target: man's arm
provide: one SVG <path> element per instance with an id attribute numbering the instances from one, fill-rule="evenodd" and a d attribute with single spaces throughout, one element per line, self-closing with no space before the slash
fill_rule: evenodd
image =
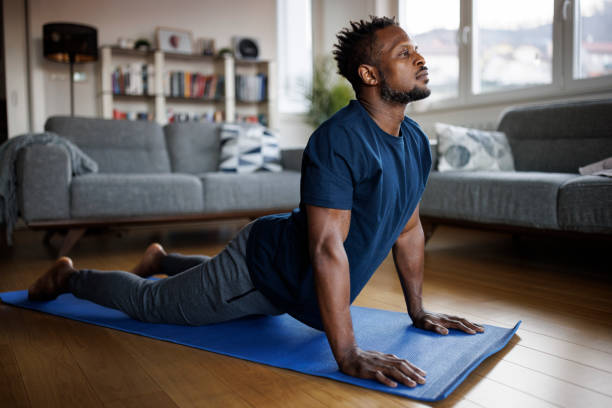
<path id="1" fill-rule="evenodd" d="M 341 371 L 346 374 L 362 378 L 375 379 L 384 384 L 395 387 L 398 381 L 413 388 L 417 383 L 424 383 L 424 372 L 407 361 L 394 356 L 374 351 L 363 351 L 357 346 L 354 335 L 350 311 L 350 293 L 349 262 L 343 245 L 349 233 L 351 210 L 340 210 L 306 205 L 308 224 L 309 250 L 315 278 L 315 283 L 319 307 L 324 327 L 331 349 Z"/>
<path id="2" fill-rule="evenodd" d="M 424 270 L 424 251 L 425 239 L 419 215 L 419 205 L 415 210 L 393 247 L 392 253 L 394 261 L 404 294 L 408 312 L 416 327 L 437 332 L 444 335 L 448 334 L 448 328 L 458 329 L 471 334 L 485 331 L 482 327 L 459 317 L 427 312 L 423 309 L 422 298 L 422 289 Z"/>

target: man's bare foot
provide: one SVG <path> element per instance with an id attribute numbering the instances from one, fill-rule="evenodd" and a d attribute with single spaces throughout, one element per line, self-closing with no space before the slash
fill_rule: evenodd
<path id="1" fill-rule="evenodd" d="M 67 257 L 61 257 L 56 261 L 52 267 L 48 270 L 31 285 L 28 290 L 28 299 L 34 301 L 47 301 L 55 299 L 61 294 L 68 292 L 68 280 L 71 275 L 76 272 L 71 259 Z"/>
<path id="2" fill-rule="evenodd" d="M 153 243 L 146 249 L 142 259 L 140 260 L 139 264 L 134 267 L 131 271 L 133 273 L 144 278 L 154 275 L 158 273 L 161 265 L 161 259 L 167 255 L 165 251 L 161 245 L 157 243 Z"/>

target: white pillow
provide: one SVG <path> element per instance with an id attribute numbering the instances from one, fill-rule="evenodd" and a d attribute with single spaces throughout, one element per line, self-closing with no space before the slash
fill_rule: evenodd
<path id="1" fill-rule="evenodd" d="M 281 155 L 278 137 L 276 133 L 258 124 L 234 124 L 226 123 L 221 126 L 220 139 L 221 147 L 220 151 L 219 170 L 223 172 L 244 173 L 251 173 L 257 171 L 267 171 L 278 172 L 282 170 L 281 163 Z"/>
<path id="2" fill-rule="evenodd" d="M 601 176 L 612 177 L 612 157 L 608 158 L 579 168 L 579 173 L 582 175 L 590 175 Z"/>
<path id="3" fill-rule="evenodd" d="M 511 149 L 506 136 L 503 132 L 472 129 L 440 123 L 436 123 L 435 128 L 438 140 L 438 171 L 469 171 L 482 170 L 505 171 L 515 171 Z"/>

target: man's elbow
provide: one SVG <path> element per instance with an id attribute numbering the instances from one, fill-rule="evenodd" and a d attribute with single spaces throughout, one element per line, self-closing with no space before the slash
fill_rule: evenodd
<path id="1" fill-rule="evenodd" d="M 423 229 L 421 223 L 417 223 L 411 228 L 403 231 L 398 238 L 394 245 L 394 249 L 396 246 L 407 245 L 414 246 L 414 245 L 423 243 L 423 245 L 425 241 L 425 237 Z"/>
<path id="2" fill-rule="evenodd" d="M 314 242 L 310 245 L 310 250 L 311 262 L 315 270 L 328 265 L 330 262 L 333 263 L 340 261 L 342 257 L 342 251 L 344 250 L 342 242 L 330 237 L 331 238 L 318 240 Z"/>

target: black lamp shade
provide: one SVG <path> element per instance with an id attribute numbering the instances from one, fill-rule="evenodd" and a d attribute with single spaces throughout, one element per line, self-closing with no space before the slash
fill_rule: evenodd
<path id="1" fill-rule="evenodd" d="M 43 26 L 43 51 L 44 57 L 52 61 L 68 63 L 79 63 L 96 61 L 98 57 L 98 52 L 97 31 L 94 27 L 83 25 L 67 23 L 48 23 Z"/>

